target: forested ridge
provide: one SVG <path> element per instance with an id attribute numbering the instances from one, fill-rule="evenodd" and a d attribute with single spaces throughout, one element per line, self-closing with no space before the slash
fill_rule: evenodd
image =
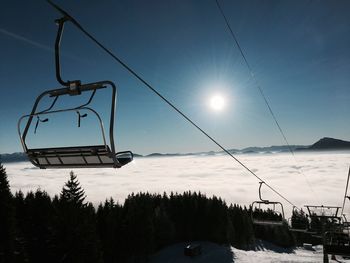
<path id="1" fill-rule="evenodd" d="M 122 205 L 110 198 L 96 208 L 87 200 L 83 189 L 79 183 L 76 175 L 72 172 L 68 181 L 63 187 L 59 195 L 51 197 L 44 191 L 40 189 L 24 194 L 21 191 L 11 194 L 5 168 L 0 163 L 0 262 L 147 262 L 151 255 L 165 246 L 179 242 L 189 242 L 195 240 L 205 240 L 242 249 L 253 247 L 256 238 L 269 240 L 283 246 L 292 246 L 294 242 L 286 226 L 261 228 L 253 227 L 249 208 L 236 205 L 227 205 L 224 200 L 215 196 L 209 197 L 199 192 L 169 193 L 171 194 L 131 193 Z"/>

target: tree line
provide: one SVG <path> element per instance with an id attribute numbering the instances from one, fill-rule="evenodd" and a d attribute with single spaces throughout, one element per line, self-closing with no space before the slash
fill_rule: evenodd
<path id="1" fill-rule="evenodd" d="M 94 207 L 92 203 L 87 202 L 84 190 L 79 183 L 76 175 L 72 172 L 59 195 L 51 197 L 44 191 L 39 189 L 25 194 L 19 191 L 12 195 L 8 182 L 5 168 L 0 163 L 0 262 L 101 262 L 147 262 L 151 255 L 165 246 L 179 242 L 189 242 L 195 240 L 205 240 L 244 249 L 251 248 L 254 244 L 256 238 L 268 240 L 287 247 L 294 245 L 294 241 L 289 232 L 287 225 L 277 227 L 257 227 L 252 224 L 250 208 L 234 204 L 227 205 L 225 201 L 216 196 L 208 197 L 204 194 L 199 192 L 169 193 L 171 194 L 131 193 L 122 205 L 111 198 L 102 203 L 98 207 Z"/>

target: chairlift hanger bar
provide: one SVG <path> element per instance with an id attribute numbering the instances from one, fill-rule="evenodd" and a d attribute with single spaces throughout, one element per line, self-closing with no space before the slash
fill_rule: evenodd
<path id="1" fill-rule="evenodd" d="M 64 18 L 58 19 L 55 21 L 58 25 L 58 29 L 56 37 L 55 46 L 55 62 L 56 74 L 56 78 L 59 83 L 64 86 L 69 86 L 69 82 L 65 81 L 61 78 L 60 69 L 60 57 L 59 53 L 61 40 L 62 38 L 62 34 L 64 27 L 64 23 L 67 19 L 66 17 L 62 17 Z"/>
<path id="2" fill-rule="evenodd" d="M 51 6 L 63 15 L 65 21 L 69 21 L 73 24 L 83 33 L 90 39 L 98 46 L 108 54 L 130 73 L 142 83 L 149 89 L 159 97 L 198 130 L 227 154 L 237 162 L 251 174 L 256 177 L 260 181 L 264 181 L 236 157 L 232 154 L 224 147 L 206 132 L 201 128 L 184 113 L 179 109 L 171 102 L 166 98 L 150 84 L 145 80 L 130 67 L 118 57 L 111 51 L 107 48 L 81 26 L 73 17 L 60 7 L 54 3 L 50 0 L 46 0 Z M 276 194 L 291 205 L 296 207 L 294 204 L 276 190 L 271 186 L 269 184 L 265 183 L 266 186 Z"/>
<path id="3" fill-rule="evenodd" d="M 266 183 L 262 181 L 260 182 L 259 183 L 259 198 L 262 202 L 269 203 L 269 200 L 266 200 L 262 199 L 261 194 L 261 188 L 263 184 L 264 184 Z"/>
<path id="4" fill-rule="evenodd" d="M 70 95 L 79 95 L 80 93 L 79 87 L 82 83 L 78 80 L 70 81 L 64 81 L 61 76 L 60 59 L 60 45 L 64 28 L 64 23 L 71 19 L 67 16 L 63 16 L 62 18 L 54 20 L 58 26 L 58 29 L 55 42 L 55 60 L 56 78 L 59 83 L 64 86 L 69 87 Z"/>

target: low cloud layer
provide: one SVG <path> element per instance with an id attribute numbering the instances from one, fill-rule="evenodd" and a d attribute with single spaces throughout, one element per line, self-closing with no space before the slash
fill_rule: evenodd
<path id="1" fill-rule="evenodd" d="M 148 158 L 138 158 L 132 163 L 120 169 L 74 169 L 87 195 L 87 199 L 95 204 L 102 202 L 107 198 L 112 197 L 122 203 L 130 192 L 147 191 L 153 193 L 193 191 L 201 191 L 209 196 L 214 195 L 222 197 L 226 202 L 247 205 L 258 199 L 258 180 L 227 156 L 199 156 Z M 296 155 L 296 161 L 288 154 L 267 154 L 245 155 L 239 156 L 240 160 L 297 206 L 301 207 L 307 204 L 342 205 L 343 198 L 350 160 L 350 152 L 336 152 L 332 153 L 300 153 Z M 70 170 L 41 170 L 34 167 L 29 163 L 13 163 L 6 166 L 11 188 L 13 192 L 21 190 L 25 192 L 39 188 L 46 191 L 52 196 L 60 193 L 63 185 L 68 179 Z M 263 198 L 275 201 L 281 201 L 284 205 L 286 211 L 289 215 L 292 207 L 268 189 L 263 187 Z M 345 208 L 350 215 L 350 204 Z"/>

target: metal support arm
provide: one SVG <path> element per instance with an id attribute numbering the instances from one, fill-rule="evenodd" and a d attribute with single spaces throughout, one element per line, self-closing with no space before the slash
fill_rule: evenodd
<path id="1" fill-rule="evenodd" d="M 259 198 L 262 202 L 267 203 L 269 203 L 269 200 L 266 200 L 262 199 L 261 194 L 261 188 L 264 183 L 265 182 L 261 181 L 258 183 L 260 184 L 259 187 Z"/>
<path id="2" fill-rule="evenodd" d="M 62 85 L 70 88 L 71 90 L 70 96 L 71 95 L 79 95 L 80 93 L 79 87 L 81 83 L 79 80 L 69 81 L 70 80 L 64 81 L 61 76 L 60 59 L 60 45 L 62 37 L 62 35 L 64 27 L 64 22 L 69 21 L 69 17 L 65 16 L 55 21 L 58 26 L 58 29 L 55 42 L 55 57 L 56 77 L 57 81 Z"/>

